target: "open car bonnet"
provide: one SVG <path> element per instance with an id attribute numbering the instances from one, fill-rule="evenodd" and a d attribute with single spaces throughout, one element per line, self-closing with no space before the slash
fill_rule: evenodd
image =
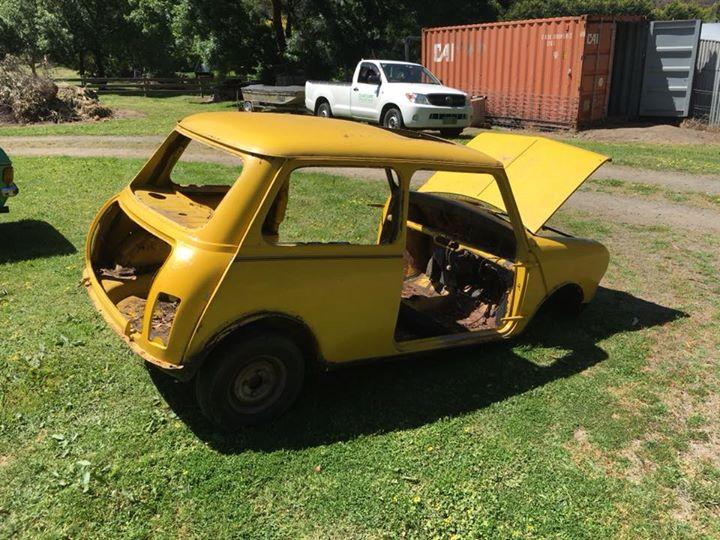
<path id="1" fill-rule="evenodd" d="M 475 137 L 467 146 L 494 158 L 503 164 L 524 226 L 534 235 L 579 187 L 590 175 L 611 158 L 566 144 L 542 137 L 505 134 L 486 132 Z M 506 211 L 498 186 L 490 174 L 455 173 L 442 171 L 433 175 L 418 191 L 455 194 L 485 202 L 501 210 Z"/>

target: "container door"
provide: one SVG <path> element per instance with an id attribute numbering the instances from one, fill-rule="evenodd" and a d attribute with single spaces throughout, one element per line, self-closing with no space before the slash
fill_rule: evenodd
<path id="1" fill-rule="evenodd" d="M 650 23 L 643 80 L 642 94 L 639 111 L 641 116 L 668 117 L 688 117 L 690 109 L 691 93 L 701 25 L 701 20 L 687 20 L 685 21 L 655 21 Z"/>
<path id="2" fill-rule="evenodd" d="M 627 119 L 636 119 L 638 115 L 642 86 L 642 76 L 647 42 L 648 24 L 645 20 L 640 22 L 618 22 L 616 26 L 615 51 L 614 55 L 610 94 L 608 109 L 608 117 Z"/>
<path id="3" fill-rule="evenodd" d="M 599 122 L 606 119 L 613 56 L 615 33 L 615 23 L 606 21 L 588 21 L 585 28 L 582 74 L 580 85 L 580 108 L 578 116 L 578 124 L 585 125 Z"/>

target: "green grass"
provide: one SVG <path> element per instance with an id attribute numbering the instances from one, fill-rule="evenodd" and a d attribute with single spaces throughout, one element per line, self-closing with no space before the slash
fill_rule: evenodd
<path id="1" fill-rule="evenodd" d="M 676 191 L 662 186 L 645 184 L 614 179 L 592 179 L 584 185 L 583 189 L 613 193 L 623 194 L 657 200 L 663 200 L 705 208 L 716 209 L 720 209 L 720 196 L 706 193 Z"/>
<path id="2" fill-rule="evenodd" d="M 15 163 L 21 195 L 10 202 L 11 214 L 0 217 L 0 326 L 3 330 L 0 358 L 0 537 L 325 538 L 600 538 L 717 537 L 720 533 L 720 465 L 712 451 L 718 432 L 720 290 L 717 279 L 720 237 L 617 224 L 577 214 L 559 214 L 554 224 L 598 239 L 610 248 L 612 259 L 605 286 L 580 318 L 566 321 L 541 316 L 520 340 L 330 373 L 313 380 L 293 410 L 275 424 L 231 435 L 216 432 L 205 423 L 190 398 L 191 388 L 146 369 L 94 310 L 80 282 L 85 233 L 94 214 L 105 199 L 123 187 L 142 163 L 138 160 L 17 157 Z M 369 202 L 383 197 L 385 186 L 312 174 L 303 179 L 320 200 L 340 205 L 322 218 L 326 229 L 341 227 Z M 219 165 L 189 164 L 185 172 L 200 179 L 210 167 L 226 173 Z"/>
<path id="3" fill-rule="evenodd" d="M 720 175 L 720 145 L 674 145 L 631 143 L 610 143 L 569 139 L 564 142 L 592 151 L 611 156 L 614 164 L 664 171 L 677 171 L 701 174 L 709 174 Z"/>
<path id="4" fill-rule="evenodd" d="M 76 135 L 108 135 L 121 136 L 144 135 L 165 135 L 170 132 L 177 121 L 185 116 L 199 112 L 220 111 L 236 111 L 235 101 L 216 103 L 202 103 L 198 96 L 149 97 L 106 94 L 101 96 L 101 101 L 117 113 L 117 118 L 102 121 L 54 124 L 44 124 L 20 126 L 10 125 L 0 126 L 0 136 Z"/>

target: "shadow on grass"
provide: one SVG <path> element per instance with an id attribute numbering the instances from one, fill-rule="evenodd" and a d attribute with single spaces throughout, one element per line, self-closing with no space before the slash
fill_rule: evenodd
<path id="1" fill-rule="evenodd" d="M 665 324 L 688 314 L 642 300 L 624 292 L 601 288 L 581 318 L 573 321 L 560 320 L 549 312 L 539 314 L 522 337 L 514 341 L 437 352 L 398 360 L 353 367 L 319 375 L 308 384 L 300 399 L 285 416 L 270 425 L 245 430 L 235 434 L 220 433 L 206 421 L 193 401 L 192 383 L 179 383 L 150 368 L 152 379 L 172 409 L 198 436 L 222 453 L 237 453 L 248 449 L 267 450 L 310 447 L 354 438 L 359 436 L 417 427 L 444 417 L 451 417 L 478 410 L 556 380 L 574 375 L 608 358 L 607 354 L 597 343 L 613 335 Z M 512 348 L 523 345 L 533 347 L 553 347 L 567 350 L 566 354 L 549 365 L 540 366 L 518 355 Z"/>
<path id="2" fill-rule="evenodd" d="M 60 232 L 47 222 L 35 220 L 22 220 L 11 222 L 0 222 L 0 264 L 76 253 L 76 249 L 72 243 L 63 236 Z"/>

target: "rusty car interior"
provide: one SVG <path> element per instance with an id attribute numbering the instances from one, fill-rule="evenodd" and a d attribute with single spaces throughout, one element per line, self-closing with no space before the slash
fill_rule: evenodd
<path id="1" fill-rule="evenodd" d="M 96 238 L 90 248 L 93 270 L 102 287 L 110 299 L 127 320 L 133 333 L 142 331 L 144 313 L 148 295 L 155 275 L 170 254 L 171 246 L 135 223 L 125 214 L 117 203 L 113 203 L 110 211 L 105 214 L 100 230 L 106 233 Z M 168 319 L 177 307 L 179 300 L 169 297 L 159 299 L 152 316 L 151 335 L 165 342 L 170 326 Z"/>
<path id="2" fill-rule="evenodd" d="M 404 277 L 399 314 L 395 333 L 396 341 L 402 341 L 498 328 L 506 311 L 514 277 L 513 264 L 516 246 L 513 228 L 508 221 L 475 204 L 446 195 L 410 191 L 406 246 L 404 252 Z"/>

